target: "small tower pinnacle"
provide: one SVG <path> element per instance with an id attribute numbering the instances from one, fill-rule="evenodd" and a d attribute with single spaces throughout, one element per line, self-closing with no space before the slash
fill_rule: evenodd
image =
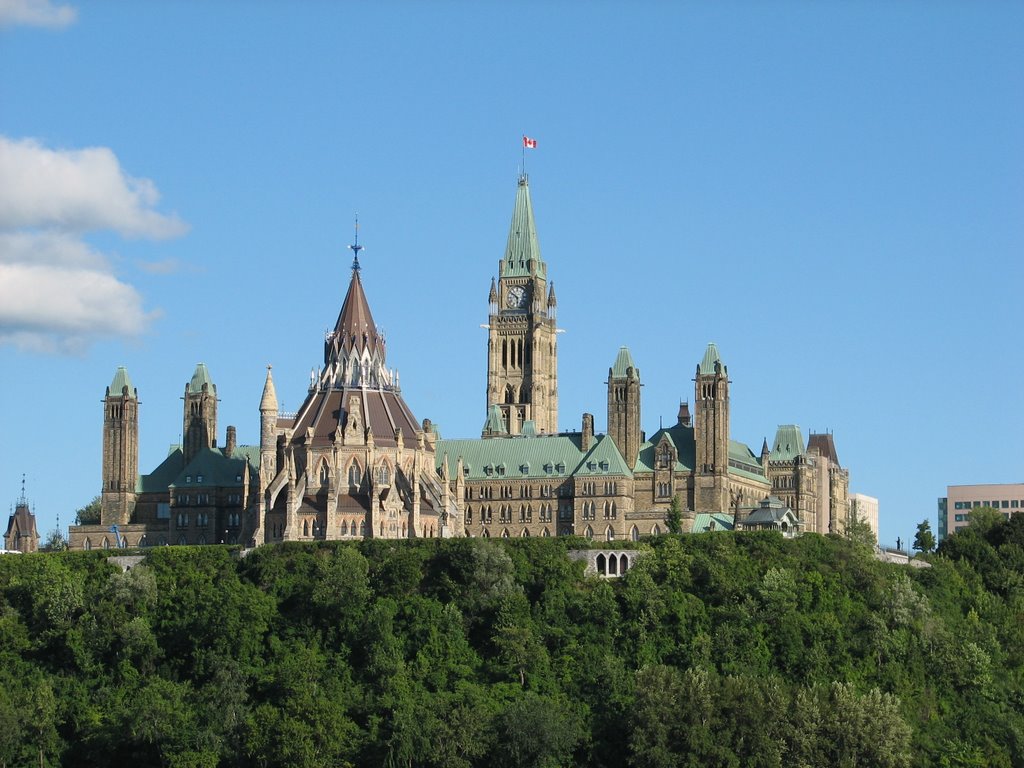
<path id="1" fill-rule="evenodd" d="M 358 257 L 360 251 L 364 248 L 358 244 L 359 225 L 358 222 L 358 214 L 356 214 L 355 221 L 355 232 L 353 244 L 349 245 L 348 248 L 353 251 L 354 255 L 352 266 L 353 271 L 359 271 L 361 268 Z"/>

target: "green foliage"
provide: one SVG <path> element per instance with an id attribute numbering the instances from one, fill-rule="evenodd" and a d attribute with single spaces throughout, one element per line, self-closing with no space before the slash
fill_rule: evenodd
<path id="1" fill-rule="evenodd" d="M 843 537 L 806 535 L 791 541 L 771 532 L 659 537 L 638 544 L 644 554 L 621 580 L 588 578 L 566 550 L 585 544 L 558 539 L 335 542 L 262 547 L 243 558 L 227 547 L 169 547 L 150 550 L 145 564 L 123 573 L 100 552 L 0 557 L 0 765 L 267 766 L 624 766 L 1016 766 L 1024 759 L 1024 517 L 982 516 L 944 541 L 925 570 L 878 563 L 866 548 Z"/>
<path id="2" fill-rule="evenodd" d="M 101 498 L 98 494 L 92 500 L 82 507 L 77 510 L 74 523 L 76 525 L 99 524 L 101 517 Z"/>
<path id="3" fill-rule="evenodd" d="M 877 544 L 877 538 L 867 519 L 862 517 L 857 519 L 849 520 L 845 526 L 844 535 L 853 542 L 872 548 Z"/>
<path id="4" fill-rule="evenodd" d="M 935 547 L 935 539 L 930 527 L 929 521 L 925 518 L 917 527 L 913 544 L 913 549 L 919 552 L 925 553 L 929 553 L 933 551 Z"/>
<path id="5" fill-rule="evenodd" d="M 678 493 L 672 497 L 669 511 L 667 512 L 665 521 L 669 533 L 678 534 L 682 532 L 682 517 L 681 504 Z"/>

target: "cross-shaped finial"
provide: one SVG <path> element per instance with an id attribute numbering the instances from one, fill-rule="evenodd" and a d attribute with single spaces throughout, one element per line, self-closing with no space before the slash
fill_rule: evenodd
<path id="1" fill-rule="evenodd" d="M 364 248 L 358 244 L 358 235 L 359 229 L 358 218 L 358 214 L 356 214 L 355 221 L 355 234 L 354 243 L 347 247 L 354 252 L 354 257 L 352 265 L 352 269 L 355 271 L 359 271 L 361 267 L 358 260 L 359 252 Z"/>

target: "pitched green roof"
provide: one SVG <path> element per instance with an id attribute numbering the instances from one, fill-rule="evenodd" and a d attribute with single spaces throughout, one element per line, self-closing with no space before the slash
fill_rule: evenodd
<path id="1" fill-rule="evenodd" d="M 660 429 L 651 436 L 640 448 L 637 463 L 634 469 L 634 474 L 654 472 L 656 447 L 660 442 L 663 436 L 667 437 L 675 447 L 677 452 L 677 459 L 674 471 L 681 472 L 693 470 L 696 462 L 694 433 L 693 428 L 677 424 L 670 427 Z"/>
<path id="2" fill-rule="evenodd" d="M 484 434 L 489 434 L 496 435 L 507 434 L 507 430 L 504 423 L 502 416 L 501 408 L 497 405 L 492 405 L 488 411 L 488 413 L 483 430 Z"/>
<path id="3" fill-rule="evenodd" d="M 730 439 L 729 446 L 729 462 L 728 473 L 762 482 L 768 484 L 759 459 L 746 444 Z"/>
<path id="4" fill-rule="evenodd" d="M 504 478 L 564 478 L 572 476 L 631 475 L 612 439 L 605 435 L 596 435 L 588 451 L 581 450 L 582 435 L 577 433 L 535 437 L 508 437 L 502 438 L 439 440 L 435 452 L 435 463 L 438 470 L 445 454 L 455 459 L 463 459 L 466 480 L 476 481 Z"/>
<path id="5" fill-rule="evenodd" d="M 715 342 L 710 342 L 707 347 L 703 358 L 700 364 L 699 369 L 701 374 L 715 374 L 715 362 L 721 363 L 721 359 Z"/>
<path id="6" fill-rule="evenodd" d="M 629 350 L 626 346 L 621 346 L 612 369 L 612 376 L 618 378 L 622 378 L 626 376 L 629 368 L 632 368 L 637 379 L 639 379 L 640 375 L 639 369 L 636 367 Z"/>
<path id="7" fill-rule="evenodd" d="M 128 393 L 133 395 L 134 389 L 127 368 L 121 365 L 117 370 L 110 386 L 110 394 L 114 395 L 118 395 L 122 394 L 124 387 L 128 387 Z"/>
<path id="8" fill-rule="evenodd" d="M 260 456 L 260 446 L 236 446 L 231 457 L 225 457 L 223 448 L 203 448 L 186 467 L 183 463 L 182 449 L 176 446 L 153 472 L 147 475 L 140 475 L 137 484 L 137 493 L 165 492 L 172 485 L 179 487 L 219 487 L 240 486 L 244 482 L 246 469 L 254 473 L 258 471 Z"/>
<path id="9" fill-rule="evenodd" d="M 691 532 L 694 533 L 701 533 L 715 531 L 732 531 L 734 528 L 734 516 L 723 513 L 699 513 L 695 516 Z"/>
<path id="10" fill-rule="evenodd" d="M 519 177 L 515 203 L 506 249 L 501 268 L 502 276 L 526 276 L 531 275 L 528 262 L 532 260 L 537 274 L 542 277 L 546 277 L 546 268 L 541 256 L 530 195 L 527 176 L 524 174 Z"/>
<path id="11" fill-rule="evenodd" d="M 205 363 L 200 362 L 197 366 L 189 384 L 189 393 L 201 393 L 204 384 L 209 385 L 209 392 L 215 392 L 216 388 L 212 381 L 209 372 Z"/>
<path id="12" fill-rule="evenodd" d="M 779 425 L 777 431 L 769 459 L 772 461 L 789 461 L 806 452 L 799 425 Z"/>

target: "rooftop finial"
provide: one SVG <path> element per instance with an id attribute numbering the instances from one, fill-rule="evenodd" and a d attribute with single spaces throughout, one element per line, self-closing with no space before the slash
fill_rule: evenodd
<path id="1" fill-rule="evenodd" d="M 21 494 L 19 502 L 19 505 L 25 505 L 26 501 L 25 490 L 25 476 L 24 472 L 22 476 L 21 489 Z"/>
<path id="2" fill-rule="evenodd" d="M 355 271 L 359 271 L 361 269 L 358 258 L 359 252 L 364 248 L 358 244 L 358 235 L 359 231 L 358 214 L 356 214 L 355 221 L 355 234 L 354 243 L 347 247 L 354 252 L 354 257 L 352 265 L 352 269 Z"/>

